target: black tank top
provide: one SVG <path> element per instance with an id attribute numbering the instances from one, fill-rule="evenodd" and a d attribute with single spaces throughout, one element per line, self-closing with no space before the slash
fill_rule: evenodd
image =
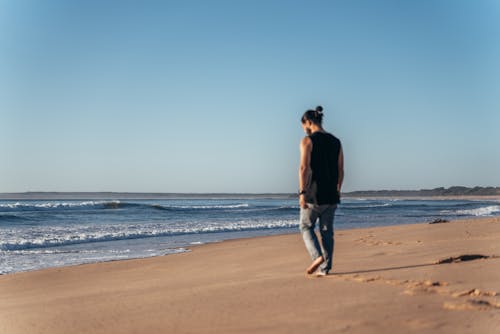
<path id="1" fill-rule="evenodd" d="M 322 132 L 315 132 L 309 136 L 311 139 L 313 144 L 311 157 L 311 164 L 312 174 L 311 187 L 315 190 L 316 200 L 316 204 L 336 204 L 340 202 L 340 197 L 337 188 L 339 175 L 338 174 L 338 159 L 341 146 L 340 140 L 331 134 Z"/>

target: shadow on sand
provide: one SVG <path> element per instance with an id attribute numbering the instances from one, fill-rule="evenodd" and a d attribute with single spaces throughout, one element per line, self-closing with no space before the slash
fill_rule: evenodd
<path id="1" fill-rule="evenodd" d="M 422 267 L 435 266 L 440 264 L 436 263 L 428 263 L 426 264 L 421 264 L 404 266 L 392 267 L 379 268 L 362 270 L 343 272 L 334 272 L 330 274 L 332 275 L 343 275 L 358 274 L 376 272 L 395 270 L 406 269 Z"/>
<path id="2" fill-rule="evenodd" d="M 420 264 L 394 267 L 379 268 L 373 269 L 361 270 L 346 272 L 335 272 L 331 275 L 339 275 L 360 274 L 365 273 L 385 271 L 405 269 L 433 266 L 445 264 L 456 263 L 478 260 L 494 258 L 498 258 L 498 256 L 492 255 L 494 256 L 489 256 L 478 254 L 467 254 L 463 255 L 441 259 L 433 263 Z"/>

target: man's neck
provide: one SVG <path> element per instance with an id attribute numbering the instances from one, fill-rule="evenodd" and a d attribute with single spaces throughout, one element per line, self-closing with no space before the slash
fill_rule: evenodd
<path id="1" fill-rule="evenodd" d="M 311 126 L 311 134 L 313 134 L 317 132 L 325 132 L 325 131 L 321 126 L 313 125 L 315 126 Z"/>

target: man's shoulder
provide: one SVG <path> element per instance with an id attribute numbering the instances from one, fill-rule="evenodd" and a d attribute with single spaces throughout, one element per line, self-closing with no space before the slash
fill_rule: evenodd
<path id="1" fill-rule="evenodd" d="M 341 140 L 340 142 L 340 139 L 331 133 L 327 132 L 325 132 L 325 136 L 326 135 L 328 136 L 330 140 L 334 141 L 340 144 Z"/>
<path id="2" fill-rule="evenodd" d="M 310 136 L 306 136 L 302 138 L 300 145 L 303 146 L 308 146 L 312 145 L 312 140 Z"/>

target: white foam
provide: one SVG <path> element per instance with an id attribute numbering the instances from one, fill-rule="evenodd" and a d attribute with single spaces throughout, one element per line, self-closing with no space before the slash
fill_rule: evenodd
<path id="1" fill-rule="evenodd" d="M 382 204 L 374 204 L 359 206 L 355 207 L 356 209 L 361 208 L 370 208 L 387 207 L 392 205 L 389 203 L 384 203 Z"/>
<path id="2" fill-rule="evenodd" d="M 57 202 L 35 203 L 37 204 L 22 202 L 10 203 L 6 203 L 0 204 L 0 208 L 8 208 L 12 209 L 21 208 L 50 208 L 73 207 L 77 207 L 94 206 L 108 204 L 119 204 L 121 201 L 84 201 L 82 202 Z"/>
<path id="3" fill-rule="evenodd" d="M 461 210 L 457 210 L 457 214 L 461 215 L 482 216 L 489 216 L 493 214 L 493 213 L 500 212 L 500 205 L 493 205 L 491 206 L 483 207 L 475 209 Z"/>
<path id="4" fill-rule="evenodd" d="M 45 268 L 96 262 L 135 258 L 143 258 L 162 255 L 189 252 L 189 249 L 182 248 L 171 248 L 143 251 L 139 249 L 134 250 L 128 249 L 78 250 L 67 251 L 60 250 L 34 250 L 12 251 L 0 251 L 0 275 L 9 273 L 39 269 Z"/>
<path id="5" fill-rule="evenodd" d="M 241 204 L 227 205 L 201 205 L 181 206 L 163 206 L 166 208 L 170 208 L 177 209 L 175 208 L 182 209 L 225 209 L 240 208 L 249 207 L 249 204 L 245 203 Z"/>
<path id="6" fill-rule="evenodd" d="M 187 226 L 183 223 L 169 223 L 102 225 L 81 225 L 76 228 L 72 229 L 67 226 L 39 226 L 27 229 L 12 228 L 8 230 L 0 230 L 0 250 L 9 251 L 79 244 L 84 243 L 146 238 L 150 237 L 167 236 L 186 234 L 241 231 L 263 229 L 286 228 L 298 226 L 298 221 L 294 219 L 292 220 L 255 220 L 228 222 L 196 222 Z"/>

